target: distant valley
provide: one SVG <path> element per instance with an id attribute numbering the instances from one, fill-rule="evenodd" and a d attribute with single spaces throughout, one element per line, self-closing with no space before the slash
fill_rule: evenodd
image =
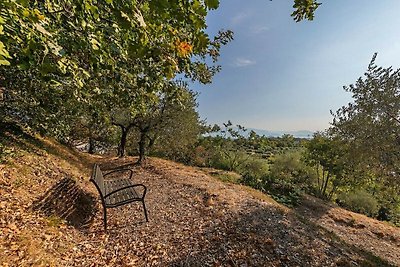
<path id="1" fill-rule="evenodd" d="M 251 128 L 247 128 L 249 133 L 252 130 L 256 132 L 259 135 L 264 135 L 267 137 L 280 137 L 285 134 L 289 134 L 292 135 L 297 138 L 304 138 L 311 139 L 314 133 L 315 132 L 307 130 L 293 131 L 274 131 L 259 129 Z"/>

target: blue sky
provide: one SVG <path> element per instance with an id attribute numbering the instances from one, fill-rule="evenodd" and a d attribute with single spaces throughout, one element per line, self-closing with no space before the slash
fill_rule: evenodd
<path id="1" fill-rule="evenodd" d="M 400 0 L 367 1 L 363 0 L 321 0 L 322 4 L 316 13 L 316 17 L 313 22 L 304 21 L 296 24 L 290 16 L 292 10 L 293 0 L 253 0 L 249 1 L 237 0 L 221 0 L 220 9 L 210 12 L 208 19 L 208 32 L 212 35 L 220 29 L 229 29 L 234 31 L 234 41 L 223 47 L 219 63 L 223 70 L 215 76 L 212 85 L 193 85 L 194 89 L 199 92 L 199 115 L 210 124 L 230 121 L 251 128 L 291 131 L 296 130 L 324 130 L 332 120 L 330 110 L 335 110 L 351 101 L 351 95 L 341 88 L 356 81 L 365 71 L 374 53 L 378 52 L 377 64 L 384 66 L 400 67 Z"/>

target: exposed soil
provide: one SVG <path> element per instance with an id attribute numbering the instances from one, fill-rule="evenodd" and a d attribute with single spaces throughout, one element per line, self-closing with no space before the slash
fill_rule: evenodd
<path id="1" fill-rule="evenodd" d="M 391 266 L 400 266 L 400 246 L 399 229 L 355 213 L 350 212 L 307 196 L 299 208 L 292 210 L 278 204 L 265 195 L 247 187 L 221 182 L 199 169 L 155 158 L 148 159 L 143 167 L 133 166 L 134 158 L 118 159 L 82 155 L 51 142 L 39 140 L 44 147 L 24 150 L 8 163 L 0 166 L 0 266 Z M 146 184 L 149 190 L 146 199 L 149 215 L 149 223 L 145 222 L 141 204 L 135 203 L 109 210 L 108 219 L 109 230 L 106 235 L 103 230 L 102 211 L 95 188 L 89 181 L 90 166 L 97 161 L 104 170 L 123 165 L 133 167 L 135 182 Z"/>

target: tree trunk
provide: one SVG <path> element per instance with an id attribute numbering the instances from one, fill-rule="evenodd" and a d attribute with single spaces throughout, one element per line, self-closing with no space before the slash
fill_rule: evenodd
<path id="1" fill-rule="evenodd" d="M 332 200 L 333 194 L 336 192 L 337 188 L 338 187 L 334 186 L 333 187 L 329 194 L 328 195 L 328 199 L 331 200 Z"/>
<path id="2" fill-rule="evenodd" d="M 328 171 L 327 175 L 324 185 L 322 193 L 323 196 L 326 196 L 326 192 L 328 184 L 330 178 L 330 174 Z"/>
<path id="3" fill-rule="evenodd" d="M 140 139 L 138 143 L 139 147 L 139 158 L 137 162 L 139 164 L 141 164 L 145 157 L 145 153 L 146 137 L 147 131 L 141 130 L 140 133 Z"/>
<path id="4" fill-rule="evenodd" d="M 119 144 L 117 156 L 121 158 L 125 156 L 125 152 L 127 136 L 129 128 L 127 128 L 120 126 L 122 134 L 121 132 L 121 135 L 120 144 Z"/>
<path id="5" fill-rule="evenodd" d="M 322 198 L 323 195 L 323 187 L 325 180 L 325 171 L 322 167 L 322 171 L 321 184 L 319 186 L 319 191 Z"/>
<path id="6" fill-rule="evenodd" d="M 149 141 L 148 146 L 149 153 L 150 151 L 154 145 L 156 140 L 157 140 L 158 136 L 156 135 L 155 134 L 152 138 L 148 137 Z"/>
<path id="7" fill-rule="evenodd" d="M 95 150 L 95 140 L 91 137 L 89 138 L 89 142 L 88 153 L 90 154 L 94 154 Z"/>

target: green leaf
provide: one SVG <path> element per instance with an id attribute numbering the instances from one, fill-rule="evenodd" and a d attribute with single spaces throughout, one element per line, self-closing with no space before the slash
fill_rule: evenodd
<path id="1" fill-rule="evenodd" d="M 23 70 L 28 70 L 30 66 L 29 67 L 29 62 L 25 61 L 21 61 L 23 62 L 17 65 L 18 69 Z"/>
<path id="2" fill-rule="evenodd" d="M 52 73 L 56 71 L 56 69 L 54 65 L 49 63 L 44 63 L 40 66 L 40 70 L 41 74 L 46 75 L 44 74 Z"/>
<path id="3" fill-rule="evenodd" d="M 219 0 L 205 0 L 205 5 L 210 9 L 217 9 L 219 6 Z"/>

